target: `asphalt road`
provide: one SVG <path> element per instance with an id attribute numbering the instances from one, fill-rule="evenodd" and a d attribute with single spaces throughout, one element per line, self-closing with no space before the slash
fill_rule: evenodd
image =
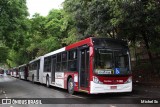
<path id="1" fill-rule="evenodd" d="M 153 99 L 160 98 L 160 95 L 159 88 L 147 87 L 134 86 L 133 92 L 131 93 L 123 93 L 107 94 L 103 94 L 89 95 L 85 93 L 78 93 L 75 95 L 69 95 L 66 90 L 54 87 L 47 88 L 45 85 L 41 84 L 34 84 L 28 81 L 20 80 L 19 79 L 8 76 L 2 76 L 4 77 L 0 77 L 0 99 L 5 98 L 36 98 L 34 99 L 41 98 L 53 98 L 51 99 L 46 99 L 46 103 L 54 103 L 52 104 L 32 105 L 21 105 L 17 104 L 7 105 L 2 105 L 1 103 L 0 107 L 22 107 L 20 106 L 27 107 L 54 107 L 52 106 L 61 107 L 87 107 L 98 107 L 96 106 L 105 107 L 131 107 L 135 107 L 139 106 L 146 107 L 154 106 L 156 107 L 160 106 L 160 104 L 137 104 L 137 101 L 140 102 L 145 99 Z"/>

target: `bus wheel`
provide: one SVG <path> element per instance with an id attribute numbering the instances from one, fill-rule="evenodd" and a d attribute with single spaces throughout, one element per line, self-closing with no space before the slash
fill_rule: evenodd
<path id="1" fill-rule="evenodd" d="M 32 83 L 34 83 L 34 75 L 32 75 Z"/>
<path id="2" fill-rule="evenodd" d="M 70 94 L 74 94 L 74 83 L 72 78 L 69 78 L 68 83 L 68 88 L 67 86 L 68 90 L 69 95 Z"/>
<path id="3" fill-rule="evenodd" d="M 46 87 L 47 87 L 51 86 L 49 84 L 49 77 L 47 75 L 46 80 Z"/>

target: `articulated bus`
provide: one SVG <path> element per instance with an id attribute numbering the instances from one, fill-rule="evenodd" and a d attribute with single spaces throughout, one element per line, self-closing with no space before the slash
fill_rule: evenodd
<path id="1" fill-rule="evenodd" d="M 119 40 L 104 38 L 88 38 L 86 39 L 78 42 L 62 48 L 47 54 L 29 62 L 29 69 L 28 80 L 41 83 L 46 84 L 47 87 L 52 86 L 54 86 L 62 88 L 67 89 L 70 94 L 72 94 L 77 91 L 85 92 L 89 94 L 105 93 L 124 92 L 131 92 L 132 90 L 132 75 L 131 70 L 129 50 L 126 42 Z"/>
<path id="2" fill-rule="evenodd" d="M 19 66 L 19 78 L 22 79 L 27 80 L 28 74 L 28 65 L 26 64 L 22 64 L 24 65 Z"/>
<path id="3" fill-rule="evenodd" d="M 132 91 L 132 75 L 131 70 L 129 50 L 126 42 L 119 40 L 104 38 L 94 38 L 92 37 L 78 42 L 49 53 L 34 60 L 29 63 L 29 80 L 34 82 L 38 82 L 46 84 L 47 87 L 52 86 L 54 86 L 62 88 L 67 89 L 70 94 L 72 94 L 75 92 L 85 92 L 89 94 L 107 93 L 130 92 Z"/>

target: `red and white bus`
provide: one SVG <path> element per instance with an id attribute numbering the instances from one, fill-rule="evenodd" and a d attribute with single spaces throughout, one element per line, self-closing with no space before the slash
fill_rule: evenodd
<path id="1" fill-rule="evenodd" d="M 19 78 L 22 79 L 27 80 L 28 74 L 28 65 L 26 64 L 22 64 L 24 65 L 19 66 Z"/>
<path id="2" fill-rule="evenodd" d="M 105 93 L 124 92 L 131 92 L 132 90 L 132 75 L 131 70 L 129 50 L 126 42 L 119 40 L 104 38 L 92 38 L 92 37 L 86 39 L 62 48 L 60 49 L 47 54 L 32 62 L 37 62 L 35 69 L 36 69 L 38 73 L 34 74 L 39 76 L 36 80 L 47 85 L 48 86 L 50 85 L 62 88 L 67 89 L 70 94 L 72 94 L 75 92 L 85 92 L 89 94 Z"/>
<path id="3" fill-rule="evenodd" d="M 4 69 L 0 68 L 0 76 L 3 76 L 4 74 Z"/>

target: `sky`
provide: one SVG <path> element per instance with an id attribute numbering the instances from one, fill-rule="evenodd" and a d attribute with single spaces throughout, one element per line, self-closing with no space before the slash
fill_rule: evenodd
<path id="1" fill-rule="evenodd" d="M 61 3 L 65 1 L 63 0 L 25 0 L 27 1 L 27 5 L 30 16 L 30 17 L 36 13 L 38 13 L 43 16 L 47 16 L 50 10 L 54 8 L 55 9 L 57 9 L 62 8 L 61 4 L 63 4 Z"/>

